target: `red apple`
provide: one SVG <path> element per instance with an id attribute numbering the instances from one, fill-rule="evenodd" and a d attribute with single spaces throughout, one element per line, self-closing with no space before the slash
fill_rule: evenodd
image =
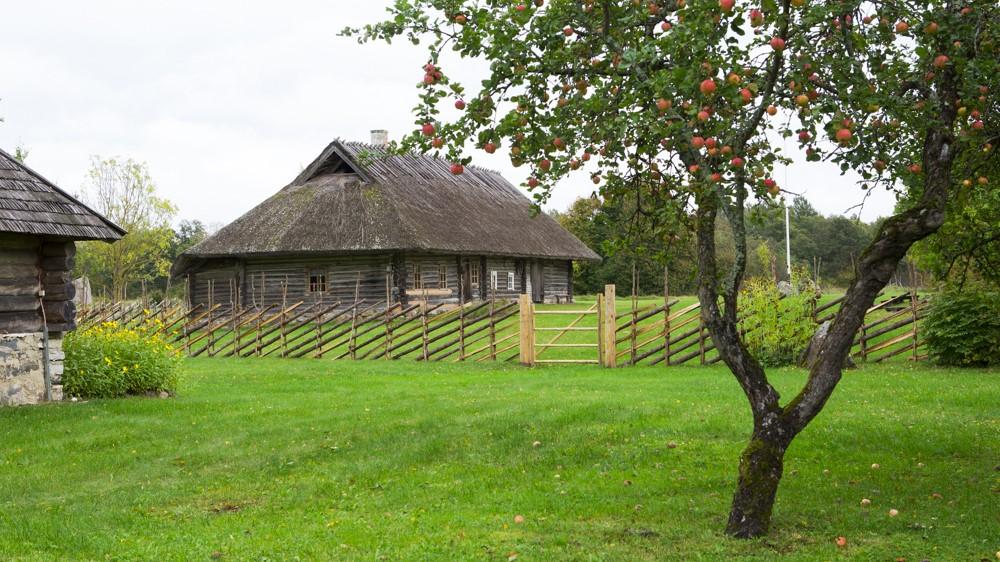
<path id="1" fill-rule="evenodd" d="M 429 137 L 435 135 L 436 128 L 434 124 L 427 122 L 422 127 L 422 134 Z"/>
<path id="2" fill-rule="evenodd" d="M 493 142 L 489 142 L 484 145 L 484 151 L 488 153 L 489 154 L 493 154 L 495 153 L 497 149 L 497 145 Z"/>
<path id="3" fill-rule="evenodd" d="M 897 33 L 904 33 L 908 31 L 909 27 L 908 23 L 904 21 L 901 21 L 896 24 L 895 29 Z"/>
<path id="4" fill-rule="evenodd" d="M 777 108 L 773 105 L 769 105 L 766 110 L 767 114 L 771 116 L 775 116 L 777 112 Z"/>
<path id="5" fill-rule="evenodd" d="M 717 173 L 712 173 L 710 177 L 711 181 L 715 183 L 720 183 L 722 180 L 722 176 L 720 173 L 716 172 Z"/>
<path id="6" fill-rule="evenodd" d="M 453 163 L 450 168 L 451 173 L 454 175 L 460 175 L 464 173 L 464 166 L 459 163 Z"/>
<path id="7" fill-rule="evenodd" d="M 942 54 L 935 57 L 933 63 L 934 67 L 939 69 L 943 68 L 948 64 L 949 60 L 948 56 Z"/>
<path id="8" fill-rule="evenodd" d="M 551 160 L 547 159 L 544 159 L 539 162 L 539 167 L 541 170 L 546 172 L 550 170 L 552 164 Z"/>
<path id="9" fill-rule="evenodd" d="M 984 122 L 980 120 L 976 120 L 971 125 L 974 130 L 980 130 L 984 129 Z"/>
<path id="10" fill-rule="evenodd" d="M 803 130 L 798 133 L 798 138 L 800 142 L 805 143 L 809 141 L 811 137 L 809 132 L 805 130 Z"/>
<path id="11" fill-rule="evenodd" d="M 723 12 L 730 13 L 733 9 L 735 4 L 735 0 L 719 0 L 719 6 Z"/>
<path id="12" fill-rule="evenodd" d="M 742 168 L 745 163 L 744 161 L 741 157 L 737 156 L 731 159 L 730 163 L 732 167 L 737 168 Z"/>
<path id="13" fill-rule="evenodd" d="M 705 144 L 705 139 L 700 136 L 696 136 L 692 138 L 691 143 L 692 146 L 697 149 L 701 149 Z"/>
<path id="14" fill-rule="evenodd" d="M 575 31 L 574 30 L 571 26 L 566 26 L 563 31 L 564 35 L 568 37 L 573 35 Z"/>
<path id="15" fill-rule="evenodd" d="M 699 88 L 702 94 L 708 96 L 712 94 L 716 91 L 717 86 L 714 80 L 710 78 L 702 81 Z"/>
<path id="16" fill-rule="evenodd" d="M 459 110 L 464 110 L 466 107 L 466 103 L 463 99 L 459 99 L 455 101 L 455 108 Z"/>
<path id="17" fill-rule="evenodd" d="M 661 27 L 662 31 L 666 32 L 670 31 L 672 27 L 671 23 L 668 21 L 664 21 L 661 23 Z"/>
<path id="18" fill-rule="evenodd" d="M 744 88 L 739 91 L 744 105 L 748 104 L 752 101 L 753 97 L 752 91 L 747 88 Z"/>
<path id="19" fill-rule="evenodd" d="M 532 189 L 538 186 L 539 184 L 539 180 L 533 176 L 528 178 L 527 183 L 528 187 Z"/>
<path id="20" fill-rule="evenodd" d="M 552 142 L 553 146 L 557 149 L 561 150 L 566 147 L 565 146 L 565 142 L 560 137 L 556 137 Z"/>
<path id="21" fill-rule="evenodd" d="M 769 43 L 773 50 L 780 52 L 784 50 L 785 46 L 785 39 L 776 36 L 771 39 Z"/>
<path id="22" fill-rule="evenodd" d="M 432 141 L 432 146 L 435 148 L 440 148 L 444 146 L 444 140 L 440 137 L 435 137 Z"/>
<path id="23" fill-rule="evenodd" d="M 710 149 L 715 148 L 717 145 L 717 140 L 711 137 L 705 140 L 705 146 Z"/>
<path id="24" fill-rule="evenodd" d="M 758 27 L 764 24 L 764 15 L 760 10 L 756 9 L 752 9 L 750 12 L 750 22 L 753 27 Z"/>
<path id="25" fill-rule="evenodd" d="M 656 103 L 657 108 L 661 113 L 666 111 L 671 108 L 672 104 L 669 100 L 663 98 L 659 98 Z"/>
<path id="26" fill-rule="evenodd" d="M 703 110 L 699 112 L 698 112 L 697 116 L 698 120 L 703 121 L 707 121 L 710 117 L 710 115 L 708 111 Z"/>
<path id="27" fill-rule="evenodd" d="M 697 174 L 700 168 L 698 165 L 692 165 L 688 167 L 689 172 L 692 174 Z"/>
<path id="28" fill-rule="evenodd" d="M 843 145 L 849 144 L 853 137 L 851 130 L 846 128 L 841 128 L 835 133 L 835 137 L 838 142 Z"/>

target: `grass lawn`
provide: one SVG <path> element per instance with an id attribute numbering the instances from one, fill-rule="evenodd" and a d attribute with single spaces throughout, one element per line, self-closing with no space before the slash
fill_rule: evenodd
<path id="1" fill-rule="evenodd" d="M 1000 372 L 943 370 L 901 363 L 850 372 L 820 417 L 792 445 L 769 539 L 746 542 L 722 535 L 738 454 L 747 436 L 749 415 L 738 387 L 722 367 L 635 368 L 612 371 L 591 367 L 525 369 L 514 365 L 200 359 L 188 361 L 181 395 L 169 400 L 141 398 L 0 410 L 0 559 L 229 560 L 511 560 L 664 560 L 967 560 L 994 559 L 1000 543 Z M 774 383 L 788 395 L 803 379 L 801 370 L 774 371 Z M 833 544 L 838 534 L 848 537 L 846 549 Z"/>

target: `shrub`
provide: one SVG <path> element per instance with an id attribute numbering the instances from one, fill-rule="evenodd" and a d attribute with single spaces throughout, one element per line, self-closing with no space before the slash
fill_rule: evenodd
<path id="1" fill-rule="evenodd" d="M 930 357 L 938 364 L 965 367 L 1000 365 L 1000 293 L 974 290 L 951 290 L 934 296 L 929 314 L 922 327 Z"/>
<path id="2" fill-rule="evenodd" d="M 798 292 L 783 298 L 776 285 L 768 279 L 754 278 L 746 281 L 741 291 L 739 308 L 744 341 L 752 355 L 765 367 L 777 367 L 793 364 L 805 350 L 817 327 L 812 314 L 816 297 L 815 289 L 807 281 L 795 280 L 799 288 Z"/>
<path id="3" fill-rule="evenodd" d="M 66 336 L 64 343 L 65 357 L 65 367 L 63 379 L 64 392 L 73 396 L 97 398 L 107 398 L 161 391 L 175 392 L 178 380 L 177 370 L 181 359 L 179 353 L 155 332 L 155 322 L 151 321 L 138 328 L 124 328 L 113 322 L 72 332 Z"/>

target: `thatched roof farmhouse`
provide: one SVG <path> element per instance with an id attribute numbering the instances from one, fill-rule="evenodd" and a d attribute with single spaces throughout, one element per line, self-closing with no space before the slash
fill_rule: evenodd
<path id="1" fill-rule="evenodd" d="M 183 255 L 174 266 L 174 275 L 187 276 L 192 304 L 236 304 L 252 306 L 304 300 L 353 302 L 356 293 L 367 301 L 409 302 L 418 299 L 452 302 L 493 297 L 510 298 L 530 292 L 536 301 L 566 301 L 572 299 L 572 261 L 600 259 L 596 254 L 546 214 L 534 214 L 530 200 L 496 172 L 469 166 L 462 175 L 452 175 L 447 162 L 427 155 L 389 155 L 381 145 L 338 141 L 332 142 L 292 183 Z"/>
<path id="2" fill-rule="evenodd" d="M 122 229 L 68 194 L 0 149 L 0 405 L 33 403 L 41 400 L 45 394 L 43 373 L 50 372 L 56 398 L 59 394 L 59 336 L 75 327 L 74 289 L 71 276 L 74 261 L 76 240 L 100 240 L 111 242 L 120 239 L 125 233 Z M 53 366 L 42 358 L 47 354 Z"/>

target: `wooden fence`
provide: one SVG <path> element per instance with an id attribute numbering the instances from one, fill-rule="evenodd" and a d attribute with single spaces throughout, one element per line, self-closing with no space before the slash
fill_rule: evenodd
<path id="1" fill-rule="evenodd" d="M 188 307 L 176 301 L 147 304 L 105 304 L 82 308 L 77 317 L 81 327 L 108 322 L 155 331 L 189 356 L 315 358 L 363 360 L 474 361 L 519 361 L 525 365 L 570 363 L 608 366 L 714 364 L 721 360 L 702 321 L 698 302 L 683 305 L 665 293 L 662 303 L 641 305 L 634 294 L 629 309 L 618 312 L 614 285 L 609 285 L 592 305 L 535 306 L 525 294 L 517 301 L 493 300 L 449 308 L 423 302 L 407 305 L 367 302 L 276 305 L 244 309 L 216 305 Z M 868 312 L 865 323 L 857 336 L 851 353 L 858 362 L 878 362 L 909 353 L 913 360 L 923 359 L 919 325 L 927 310 L 927 300 L 912 292 L 882 298 Z M 816 305 L 812 313 L 818 325 L 832 318 L 842 298 Z M 746 335 L 762 327 L 742 320 L 741 328 Z"/>

